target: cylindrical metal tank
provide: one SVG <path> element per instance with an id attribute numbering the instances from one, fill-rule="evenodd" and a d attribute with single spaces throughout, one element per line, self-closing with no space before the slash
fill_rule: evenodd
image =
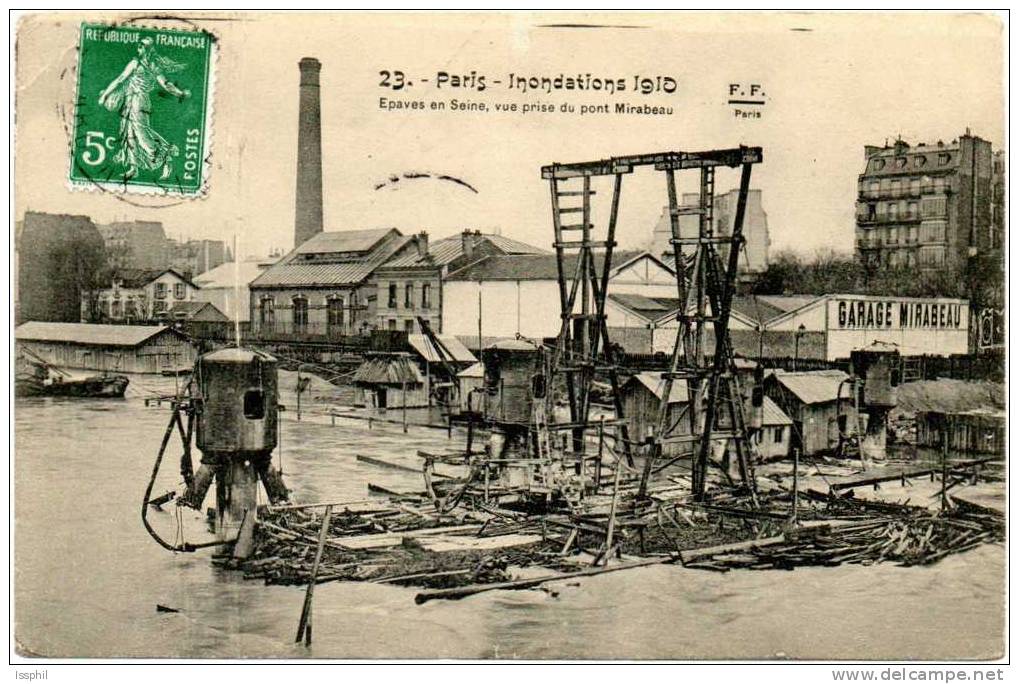
<path id="1" fill-rule="evenodd" d="M 482 351 L 482 358 L 485 368 L 485 384 L 489 394 L 486 410 L 486 417 L 491 420 L 514 424 L 527 424 L 531 421 L 533 397 L 532 390 L 535 374 L 540 370 L 539 365 L 540 356 L 538 351 L 533 345 L 517 340 L 508 340 L 493 344 Z"/>
<path id="2" fill-rule="evenodd" d="M 197 362 L 195 376 L 202 402 L 197 418 L 197 446 L 204 452 L 240 454 L 272 451 L 277 443 L 278 399 L 277 360 L 264 352 L 239 348 L 227 348 L 203 355 Z"/>

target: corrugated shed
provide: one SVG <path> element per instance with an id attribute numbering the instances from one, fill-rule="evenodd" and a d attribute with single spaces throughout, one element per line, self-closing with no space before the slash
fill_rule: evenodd
<path id="1" fill-rule="evenodd" d="M 838 398 L 839 388 L 843 381 L 848 378 L 847 374 L 839 370 L 825 370 L 821 371 L 791 372 L 778 372 L 774 374 L 775 380 L 796 396 L 802 402 L 808 404 L 815 404 L 833 402 Z M 842 387 L 841 399 L 851 399 L 850 387 Z"/>
<path id="2" fill-rule="evenodd" d="M 374 386 L 381 385 L 393 387 L 401 387 L 405 385 L 412 387 L 423 383 L 423 379 L 418 368 L 407 354 L 369 356 L 356 370 L 353 377 L 354 384 L 360 386 Z"/>
<path id="3" fill-rule="evenodd" d="M 643 372 L 635 375 L 623 386 L 625 387 L 634 383 L 638 383 L 644 386 L 656 396 L 659 400 L 663 397 L 665 388 L 665 381 L 659 372 Z M 673 380 L 673 382 L 670 393 L 670 398 L 668 403 L 687 403 L 689 398 L 687 384 L 685 379 L 678 378 Z"/>
<path id="4" fill-rule="evenodd" d="M 477 359 L 457 337 L 449 335 L 437 335 L 438 339 L 452 357 L 444 360 L 460 363 L 477 363 Z M 443 360 L 432 341 L 425 334 L 408 334 L 408 344 L 421 355 L 423 359 L 431 363 L 436 363 Z"/>
<path id="5" fill-rule="evenodd" d="M 15 339 L 21 341 L 50 342 L 59 342 L 101 346 L 111 346 L 134 347 L 161 333 L 170 329 L 165 326 L 138 326 L 29 321 L 15 328 Z"/>

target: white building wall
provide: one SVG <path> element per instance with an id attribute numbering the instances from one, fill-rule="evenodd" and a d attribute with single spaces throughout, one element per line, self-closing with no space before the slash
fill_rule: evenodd
<path id="1" fill-rule="evenodd" d="M 852 350 L 867 346 L 876 341 L 896 344 L 903 355 L 944 355 L 968 353 L 969 335 L 969 305 L 965 300 L 942 298 L 925 299 L 871 296 L 833 295 L 827 300 L 827 359 L 848 358 Z M 848 317 L 849 308 L 865 312 L 862 322 L 856 316 Z"/>
<path id="2" fill-rule="evenodd" d="M 242 322 L 247 322 L 250 318 L 250 309 L 249 305 L 250 293 L 246 286 L 240 286 L 239 291 L 239 296 L 236 297 L 234 288 L 203 288 L 194 292 L 194 301 L 212 303 L 232 321 L 236 319 Z"/>

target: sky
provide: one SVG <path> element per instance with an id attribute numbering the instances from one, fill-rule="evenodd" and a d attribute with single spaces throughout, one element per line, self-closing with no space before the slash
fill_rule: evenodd
<path id="1" fill-rule="evenodd" d="M 1001 24 L 996 18 L 975 14 L 846 15 L 842 14 L 522 14 L 188 15 L 189 21 L 217 36 L 209 192 L 201 199 L 156 198 L 72 190 L 66 182 L 79 24 L 98 15 L 46 14 L 23 17 L 17 31 L 16 76 L 15 219 L 27 210 L 90 215 L 97 222 L 131 219 L 160 220 L 171 237 L 238 240 L 240 255 L 261 255 L 293 244 L 299 58 L 310 56 L 320 59 L 325 230 L 397 227 L 407 235 L 425 230 L 435 239 L 469 228 L 495 232 L 547 248 L 553 242 L 548 190 L 540 166 L 640 153 L 753 145 L 763 147 L 764 161 L 753 172 L 752 187 L 761 188 L 774 251 L 852 250 L 857 176 L 863 169 L 863 146 L 901 138 L 911 142 L 949 142 L 969 128 L 1001 150 L 1005 142 Z M 645 244 L 667 199 L 663 175 L 646 168 L 624 178 L 617 234 L 624 248 Z M 626 81 L 627 92 L 521 92 L 506 86 L 510 73 L 537 77 L 581 74 Z M 766 95 L 760 118 L 738 118 L 728 101 L 730 83 L 758 84 Z M 579 113 L 580 106 L 620 103 L 673 108 L 670 116 Z M 486 90 L 435 88 L 438 72 L 467 75 L 486 75 Z M 674 78 L 676 92 L 634 93 L 633 75 Z M 396 91 L 379 86 L 382 71 L 402 71 L 415 85 Z M 424 102 L 425 110 L 385 111 L 379 98 Z M 595 222 L 604 226 L 611 184 L 606 178 L 594 209 Z M 574 104 L 576 113 L 520 113 L 524 105 L 560 105 Z M 451 99 L 487 104 L 488 112 L 448 111 Z M 715 187 L 720 193 L 738 184 L 735 171 L 719 170 Z M 679 174 L 680 193 L 696 190 L 697 173 Z M 441 175 L 459 178 L 476 190 L 434 178 Z M 495 104 L 517 104 L 518 112 L 495 112 Z M 446 112 L 429 110 L 431 101 L 446 102 Z M 431 176 L 407 180 L 405 173 Z"/>

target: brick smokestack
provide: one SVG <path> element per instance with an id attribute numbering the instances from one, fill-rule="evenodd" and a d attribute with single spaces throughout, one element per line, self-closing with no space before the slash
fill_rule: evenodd
<path id="1" fill-rule="evenodd" d="M 298 148 L 296 190 L 295 233 L 295 247 L 323 231 L 322 168 L 320 100 L 319 75 L 322 64 L 315 58 L 304 58 L 299 61 L 300 84 L 298 130 Z"/>

